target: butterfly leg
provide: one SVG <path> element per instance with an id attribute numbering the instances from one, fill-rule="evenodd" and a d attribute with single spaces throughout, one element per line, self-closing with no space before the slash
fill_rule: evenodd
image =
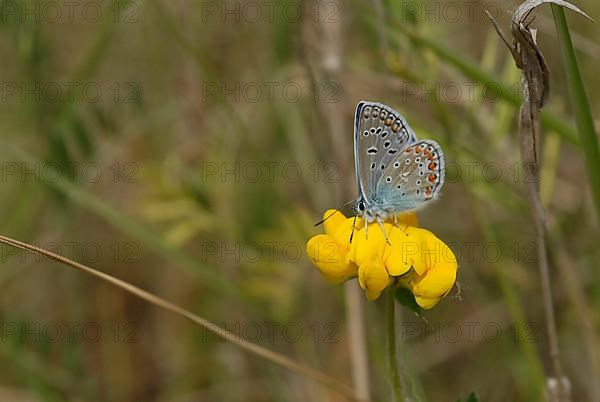
<path id="1" fill-rule="evenodd" d="M 398 222 L 397 214 L 396 213 L 392 211 L 392 213 L 394 217 L 394 225 L 399 229 L 407 236 L 409 235 L 405 233 L 405 228 L 403 228 Z"/>
<path id="2" fill-rule="evenodd" d="M 385 230 L 384 224 L 382 219 L 378 215 L 377 220 L 377 221 L 385 237 L 386 241 L 388 245 L 392 245 L 391 244 L 389 240 L 387 234 Z"/>
<path id="3" fill-rule="evenodd" d="M 365 236 L 367 240 L 368 238 L 368 220 L 365 216 Z"/>
<path id="4" fill-rule="evenodd" d="M 352 242 L 355 229 L 356 220 L 358 215 L 358 210 L 357 213 L 355 215 L 353 220 L 351 233 L 349 241 L 350 245 Z"/>

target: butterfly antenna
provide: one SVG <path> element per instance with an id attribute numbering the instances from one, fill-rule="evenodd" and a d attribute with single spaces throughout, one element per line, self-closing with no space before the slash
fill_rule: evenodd
<path id="1" fill-rule="evenodd" d="M 332 217 L 335 213 L 340 212 L 340 210 L 351 203 L 355 202 L 355 200 L 351 200 L 343 204 L 339 207 L 337 208 L 330 214 L 323 219 L 318 222 L 314 224 L 315 227 L 320 225 L 324 223 L 327 220 Z"/>
<path id="2" fill-rule="evenodd" d="M 339 209 L 335 209 L 335 211 L 334 211 L 330 214 L 318 222 L 314 224 L 315 227 L 320 225 L 322 224 L 336 213 L 339 212 Z"/>

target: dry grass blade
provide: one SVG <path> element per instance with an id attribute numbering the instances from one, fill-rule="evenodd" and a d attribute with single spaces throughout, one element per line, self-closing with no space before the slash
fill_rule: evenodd
<path id="1" fill-rule="evenodd" d="M 367 348 L 363 300 L 362 292 L 356 283 L 348 283 L 345 288 L 347 327 L 349 335 L 349 348 L 353 380 L 356 396 L 362 399 L 368 399 L 371 392 L 370 388 L 368 353 Z M 344 68 L 344 53 L 343 16 L 339 15 L 335 22 L 321 23 L 319 27 L 323 35 L 319 57 L 324 70 L 320 73 L 328 79 L 340 83 L 340 90 L 344 91 L 342 76 Z M 335 119 L 325 118 L 336 162 L 342 172 L 350 171 L 349 161 L 346 152 L 348 151 L 346 134 L 349 128 L 343 119 Z M 321 116 L 343 116 L 345 108 L 342 102 L 324 102 L 317 105 Z M 349 200 L 353 198 L 349 180 L 344 181 L 338 181 L 337 196 L 344 200 Z M 380 30 L 382 45 L 385 53 L 387 47 L 384 31 Z M 341 10 L 341 2 L 336 0 L 330 3 Z M 378 11 L 383 13 L 383 7 Z"/>
<path id="2" fill-rule="evenodd" d="M 260 356 L 276 364 L 320 383 L 338 392 L 349 400 L 366 401 L 355 397 L 354 391 L 347 385 L 321 372 L 299 363 L 287 357 L 255 344 L 245 340 L 213 323 L 183 308 L 129 283 L 72 260 L 38 247 L 4 236 L 0 236 L 0 242 L 13 247 L 43 256 L 89 274 L 99 279 L 122 289 L 162 309 L 187 319 L 228 341 L 255 355 Z"/>
<path id="3" fill-rule="evenodd" d="M 547 63 L 536 42 L 536 30 L 529 28 L 529 17 L 536 7 L 547 2 L 563 5 L 586 16 L 581 10 L 563 1 L 551 0 L 530 0 L 521 4 L 513 16 L 511 29 L 513 40 L 511 44 L 488 12 L 488 16 L 502 39 L 509 48 L 517 65 L 522 72 L 522 80 L 524 99 L 520 109 L 519 130 L 521 160 L 526 175 L 532 179 L 525 182 L 526 189 L 534 220 L 536 236 L 538 263 L 549 347 L 549 353 L 552 365 L 552 378 L 547 381 L 547 400 L 557 402 L 570 400 L 568 381 L 563 376 L 552 296 L 546 241 L 546 224 L 545 211 L 541 200 L 539 188 L 540 151 L 540 113 L 549 92 L 549 71 Z"/>
<path id="4" fill-rule="evenodd" d="M 528 0 L 521 4 L 515 13 L 513 17 L 513 21 L 522 22 L 526 19 L 530 12 L 535 8 L 545 3 L 551 3 L 571 10 L 582 15 L 592 21 L 595 21 L 591 17 L 579 8 L 573 4 L 563 0 Z"/>

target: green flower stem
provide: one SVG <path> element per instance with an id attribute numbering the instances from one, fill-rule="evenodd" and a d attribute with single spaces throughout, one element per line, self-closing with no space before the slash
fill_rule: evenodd
<path id="1" fill-rule="evenodd" d="M 388 321 L 388 354 L 393 395 L 393 400 L 396 402 L 400 402 L 404 401 L 397 362 L 396 341 L 395 307 L 394 287 L 389 287 L 387 292 L 388 303 L 387 307 Z"/>

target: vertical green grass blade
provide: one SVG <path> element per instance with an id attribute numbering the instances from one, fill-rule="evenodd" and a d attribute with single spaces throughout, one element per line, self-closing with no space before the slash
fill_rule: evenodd
<path id="1" fill-rule="evenodd" d="M 567 77 L 567 81 L 576 117 L 577 129 L 584 154 L 588 173 L 588 177 L 592 191 L 597 214 L 600 216 L 600 150 L 595 131 L 594 123 L 588 98 L 577 59 L 575 53 L 570 33 L 563 8 L 553 4 L 552 9 L 565 65 L 565 69 Z"/>

